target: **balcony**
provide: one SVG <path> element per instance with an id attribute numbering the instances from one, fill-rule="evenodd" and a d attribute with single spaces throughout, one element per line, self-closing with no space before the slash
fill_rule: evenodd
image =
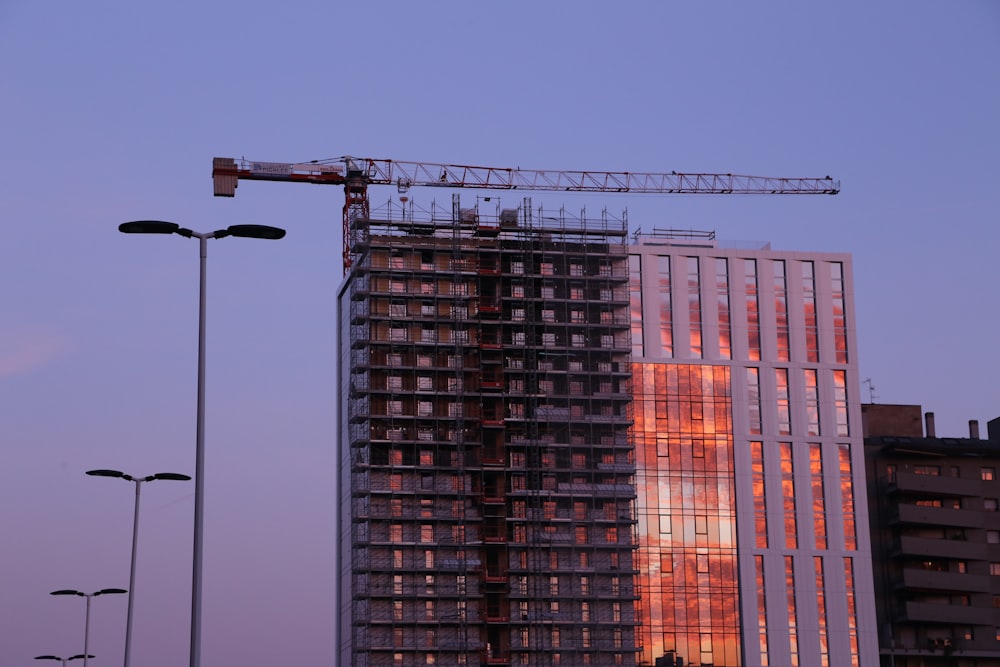
<path id="1" fill-rule="evenodd" d="M 889 485 L 888 492 L 899 492 L 929 496 L 979 496 L 982 488 L 977 479 L 975 483 L 970 483 L 970 479 L 963 479 L 956 477 L 897 472 L 894 483 Z"/>
<path id="2" fill-rule="evenodd" d="M 994 625 L 994 620 L 988 610 L 969 606 L 911 602 L 906 602 L 905 607 L 905 618 L 899 620 L 914 622 L 949 624 L 978 625 Z"/>
<path id="3" fill-rule="evenodd" d="M 989 590 L 990 578 L 984 575 L 917 569 L 904 569 L 901 583 L 904 588 L 934 591 L 963 591 L 976 592 Z"/>
<path id="4" fill-rule="evenodd" d="M 894 521 L 900 523 L 925 524 L 941 526 L 976 528 L 983 527 L 984 521 L 983 512 L 979 511 L 921 506 L 906 504 L 901 504 L 896 507 L 897 512 Z"/>
<path id="5" fill-rule="evenodd" d="M 966 560 L 984 560 L 988 557 L 986 544 L 972 543 L 962 540 L 937 539 L 903 536 L 899 538 L 895 555 L 938 557 Z"/>

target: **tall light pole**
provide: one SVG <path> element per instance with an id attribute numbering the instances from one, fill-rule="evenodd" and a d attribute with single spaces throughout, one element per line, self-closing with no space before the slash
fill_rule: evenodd
<path id="1" fill-rule="evenodd" d="M 116 588 L 106 588 L 89 594 L 73 589 L 62 589 L 49 593 L 52 595 L 68 595 L 81 596 L 86 599 L 85 629 L 84 642 L 84 653 L 82 655 L 85 667 L 88 663 L 89 653 L 89 623 L 91 600 L 94 597 L 110 594 L 124 594 L 128 592 L 124 589 Z"/>
<path id="2" fill-rule="evenodd" d="M 206 273 L 207 239 L 231 236 L 275 240 L 283 238 L 286 232 L 280 228 L 262 225 L 234 225 L 225 229 L 204 233 L 181 227 L 176 223 L 151 220 L 124 222 L 119 227 L 120 232 L 132 234 L 176 234 L 189 238 L 198 238 L 200 245 L 197 396 L 195 488 L 192 587 L 190 650 L 190 667 L 200 667 L 202 571 L 203 547 L 204 480 L 205 367 Z"/>
<path id="3" fill-rule="evenodd" d="M 40 660 L 54 660 L 61 661 L 64 667 L 66 667 L 67 662 L 73 660 L 78 659 L 93 658 L 97 656 L 92 655 L 78 654 L 67 658 L 64 658 L 52 655 L 45 655 L 37 656 L 33 659 Z"/>
<path id="4" fill-rule="evenodd" d="M 124 662 L 124 667 L 129 667 L 130 663 L 132 627 L 135 587 L 135 577 L 137 557 L 137 539 L 139 522 L 140 489 L 142 483 L 157 480 L 165 480 L 186 481 L 192 478 L 184 474 L 174 473 L 159 473 L 143 477 L 136 477 L 116 470 L 98 469 L 87 471 L 86 475 L 120 478 L 124 480 L 134 482 L 135 486 L 134 517 L 133 523 L 129 589 L 128 598 Z"/>

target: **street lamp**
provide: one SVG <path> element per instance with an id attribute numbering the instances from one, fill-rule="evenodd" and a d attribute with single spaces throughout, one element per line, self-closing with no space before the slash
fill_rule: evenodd
<path id="1" fill-rule="evenodd" d="M 65 667 L 67 662 L 73 660 L 78 659 L 93 658 L 97 656 L 92 655 L 79 654 L 66 658 L 62 658 L 57 656 L 49 655 L 36 656 L 34 659 L 39 660 L 54 660 L 61 661 L 64 667 Z"/>
<path id="2" fill-rule="evenodd" d="M 119 231 L 130 234 L 176 234 L 189 238 L 198 238 L 200 245 L 198 351 L 195 485 L 194 520 L 190 654 L 190 667 L 200 667 L 202 570 L 203 548 L 204 483 L 204 432 L 205 414 L 206 264 L 208 239 L 230 236 L 274 240 L 284 238 L 286 231 L 280 228 L 262 225 L 233 225 L 221 230 L 204 233 L 181 227 L 176 223 L 151 220 L 141 220 L 119 224 Z"/>
<path id="3" fill-rule="evenodd" d="M 137 539 L 139 520 L 140 489 L 142 483 L 157 480 L 165 480 L 186 481 L 192 479 L 188 475 L 176 473 L 159 473 L 143 477 L 136 477 L 116 470 L 99 469 L 86 471 L 86 475 L 120 478 L 124 480 L 134 482 L 135 486 L 134 518 L 133 523 L 131 560 L 130 569 L 130 585 L 128 599 L 124 663 L 124 667 L 129 667 L 130 662 L 133 610 L 137 553 Z"/>
<path id="4" fill-rule="evenodd" d="M 84 646 L 84 653 L 73 658 L 83 657 L 85 667 L 88 663 L 89 653 L 89 622 L 91 599 L 100 595 L 113 594 L 124 594 L 128 592 L 124 589 L 116 588 L 106 588 L 92 593 L 85 593 L 77 590 L 69 589 L 62 589 L 49 593 L 52 595 L 72 595 L 85 597 L 86 601 L 85 629 Z"/>

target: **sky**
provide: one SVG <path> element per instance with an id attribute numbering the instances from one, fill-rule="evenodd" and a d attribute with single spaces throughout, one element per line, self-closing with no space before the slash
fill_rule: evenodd
<path id="1" fill-rule="evenodd" d="M 594 214 L 627 212 L 631 227 L 714 230 L 722 241 L 770 241 L 775 249 L 844 252 L 853 256 L 860 377 L 871 382 L 851 389 L 866 402 L 917 404 L 936 413 L 938 435 L 965 436 L 969 420 L 1000 417 L 997 292 L 1000 275 L 996 160 L 1000 152 L 1000 5 L 994 1 L 692 2 L 325 2 L 0 0 L 0 520 L 0 667 L 26 666 L 37 655 L 82 653 L 85 601 L 48 595 L 51 590 L 128 587 L 134 486 L 121 480 L 85 476 L 85 470 L 111 467 L 138 476 L 161 472 L 194 473 L 199 244 L 178 236 L 125 236 L 116 227 L 129 219 L 162 219 L 205 232 L 235 224 L 270 224 L 288 229 L 281 242 L 231 238 L 209 242 L 208 281 L 203 665 L 333 664 L 333 603 L 336 295 L 341 279 L 341 188 L 242 181 L 234 199 L 212 197 L 211 160 L 217 156 L 289 163 L 342 156 L 539 169 L 726 173 L 839 179 L 843 191 L 835 197 L 567 195 L 532 194 L 533 204 Z M 175 667 L 188 661 L 193 493 L 191 482 L 157 481 L 142 486 L 132 663 L 146 667 Z M 95 667 L 123 660 L 126 596 L 93 599 L 89 646 Z M 446 191 L 410 191 L 417 205 L 450 204 Z M 394 190 L 371 188 L 373 206 L 394 197 Z"/>

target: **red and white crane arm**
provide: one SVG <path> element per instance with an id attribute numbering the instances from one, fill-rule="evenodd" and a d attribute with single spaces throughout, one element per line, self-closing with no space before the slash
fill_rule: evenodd
<path id="1" fill-rule="evenodd" d="M 546 170 L 488 167 L 343 156 L 338 158 L 292 163 L 255 161 L 243 159 L 217 158 L 213 160 L 214 195 L 233 197 L 239 180 L 261 180 L 343 185 L 346 199 L 343 211 L 344 265 L 345 274 L 350 265 L 349 232 L 350 222 L 357 217 L 367 217 L 369 210 L 367 185 L 396 185 L 402 192 L 412 186 L 457 187 L 483 189 L 656 194 L 839 194 L 841 184 L 828 176 L 820 178 L 792 178 L 713 173 L 678 173 Z"/>

